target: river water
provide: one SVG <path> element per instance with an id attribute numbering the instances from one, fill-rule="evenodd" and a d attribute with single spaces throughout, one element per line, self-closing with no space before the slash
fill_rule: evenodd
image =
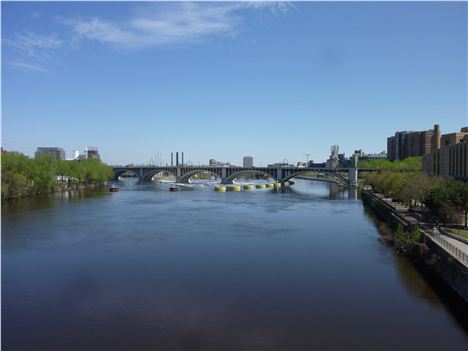
<path id="1" fill-rule="evenodd" d="M 353 192 L 341 191 L 333 184 L 299 180 L 289 191 L 259 190 L 236 193 L 217 193 L 209 186 L 194 185 L 175 193 L 168 191 L 169 184 L 138 184 L 128 180 L 120 183 L 119 193 L 97 193 L 29 199 L 2 203 L 2 350 L 239 350 L 344 349 L 391 350 L 468 349 L 467 306 L 449 289 L 434 278 L 421 273 L 407 258 L 395 254 L 382 238 L 379 225 Z"/>

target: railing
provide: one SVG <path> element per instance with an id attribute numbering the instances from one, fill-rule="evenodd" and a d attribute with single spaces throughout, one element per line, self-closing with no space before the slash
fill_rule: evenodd
<path id="1" fill-rule="evenodd" d="M 451 243 L 446 239 L 447 235 L 438 231 L 435 234 L 433 231 L 433 224 L 429 225 L 426 223 L 420 223 L 420 229 L 423 233 L 428 236 L 442 248 L 448 253 L 455 258 L 461 263 L 468 268 L 468 254 L 461 250 L 456 246 Z M 393 204 L 391 204 L 384 200 L 382 195 L 368 191 L 364 191 L 380 201 L 384 206 L 387 206 L 392 209 L 396 210 Z M 404 225 L 408 224 L 396 211 L 392 211 L 392 216 Z M 465 240 L 453 239 L 458 240 L 462 243 L 466 245 Z"/>
<path id="2" fill-rule="evenodd" d="M 450 243 L 447 239 L 444 238 L 444 235 L 440 234 L 435 234 L 429 231 L 424 231 L 424 233 L 430 237 L 436 242 L 443 248 L 450 253 L 462 263 L 466 266 L 468 266 L 468 254 L 467 254 L 454 245 Z"/>

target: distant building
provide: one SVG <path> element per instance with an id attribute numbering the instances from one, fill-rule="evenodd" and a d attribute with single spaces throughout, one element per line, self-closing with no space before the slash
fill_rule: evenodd
<path id="1" fill-rule="evenodd" d="M 383 151 L 379 153 L 367 154 L 365 153 L 361 150 L 355 150 L 354 155 L 357 156 L 359 161 L 365 161 L 382 160 L 386 160 L 387 158 L 387 153 L 384 151 Z"/>
<path id="2" fill-rule="evenodd" d="M 35 157 L 37 158 L 44 155 L 51 155 L 55 157 L 57 159 L 64 160 L 65 158 L 65 152 L 63 148 L 57 147 L 38 147 L 35 153 Z"/>
<path id="3" fill-rule="evenodd" d="M 345 155 L 345 153 L 340 153 L 342 154 L 338 154 L 338 165 L 341 166 L 345 166 L 347 162 Z"/>
<path id="4" fill-rule="evenodd" d="M 337 145 L 332 145 L 330 149 L 331 151 L 331 153 L 328 160 L 326 162 L 326 167 L 329 168 L 337 168 L 338 165 L 340 161 L 339 156 L 339 146 Z"/>
<path id="5" fill-rule="evenodd" d="M 423 172 L 428 175 L 452 177 L 464 179 L 468 179 L 468 127 L 462 128 L 459 133 L 453 133 L 441 135 L 439 126 L 435 124 L 434 129 L 433 150 L 429 153 L 423 156 Z"/>
<path id="6" fill-rule="evenodd" d="M 254 167 L 253 166 L 253 157 L 249 156 L 244 156 L 243 159 L 243 167 L 250 168 Z"/>
<path id="7" fill-rule="evenodd" d="M 361 157 L 366 154 L 361 150 L 363 149 L 358 149 L 360 150 L 355 150 L 354 153 L 354 155 L 360 158 Z"/>
<path id="8" fill-rule="evenodd" d="M 333 158 L 338 158 L 339 150 L 339 145 L 332 145 L 330 149 L 331 150 L 331 154 L 330 157 Z"/>
<path id="9" fill-rule="evenodd" d="M 290 167 L 294 167 L 294 165 L 291 165 L 286 162 L 279 162 L 272 164 L 268 164 L 267 167 L 270 168 L 279 168 Z"/>
<path id="10" fill-rule="evenodd" d="M 326 164 L 325 162 L 321 163 L 314 163 L 313 159 L 312 161 L 311 159 L 308 163 L 308 167 L 311 168 L 325 168 Z"/>
<path id="11" fill-rule="evenodd" d="M 221 167 L 229 167 L 232 165 L 228 162 L 224 162 L 213 159 L 211 159 L 209 160 L 209 164 L 210 166 Z"/>
<path id="12" fill-rule="evenodd" d="M 83 157 L 79 157 L 82 156 L 78 150 L 74 150 L 71 157 L 67 157 L 66 160 L 77 160 L 85 158 Z"/>
<path id="13" fill-rule="evenodd" d="M 95 158 L 100 159 L 100 154 L 99 156 L 98 148 L 96 147 L 87 147 L 86 149 L 85 147 L 85 152 L 86 158 Z"/>
<path id="14" fill-rule="evenodd" d="M 307 167 L 307 163 L 306 162 L 302 162 L 298 161 L 296 166 L 299 167 L 305 167 L 303 168 Z"/>
<path id="15" fill-rule="evenodd" d="M 432 151 L 433 138 L 434 130 L 427 130 L 425 131 L 408 131 L 396 132 L 394 136 L 387 138 L 387 158 L 392 161 L 404 159 L 411 156 L 421 156 Z"/>

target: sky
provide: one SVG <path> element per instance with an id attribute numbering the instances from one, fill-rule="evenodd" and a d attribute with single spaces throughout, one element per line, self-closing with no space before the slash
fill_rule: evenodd
<path id="1" fill-rule="evenodd" d="M 439 123 L 443 133 L 454 132 L 467 125 L 467 3 L 366 2 L 362 3 L 284 2 L 132 2 L 2 2 L 2 147 L 32 156 L 38 146 L 62 146 L 69 155 L 88 146 L 97 146 L 104 162 L 111 164 L 170 162 L 170 152 L 184 152 L 186 161 L 206 165 L 211 158 L 241 165 L 243 155 L 253 156 L 256 167 L 286 160 L 290 163 L 311 159 L 319 163 L 328 157 L 331 145 L 337 144 L 348 157 L 356 148 L 368 153 L 386 151 L 386 138 L 399 130 L 426 130 Z"/>

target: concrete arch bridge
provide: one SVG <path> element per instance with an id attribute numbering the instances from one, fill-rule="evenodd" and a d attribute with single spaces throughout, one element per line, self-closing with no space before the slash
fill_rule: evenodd
<path id="1" fill-rule="evenodd" d="M 336 181 L 354 186 L 358 184 L 358 172 L 360 171 L 357 167 L 345 168 L 318 168 L 296 167 L 283 167 L 279 168 L 261 167 L 254 167 L 250 168 L 242 167 L 223 167 L 201 166 L 112 166 L 115 180 L 124 173 L 130 173 L 135 175 L 141 181 L 150 181 L 154 175 L 162 172 L 166 172 L 173 175 L 178 183 L 189 183 L 191 177 L 200 172 L 208 172 L 220 178 L 223 184 L 232 184 L 237 178 L 254 173 L 260 173 L 268 176 L 279 182 L 284 182 L 297 176 L 312 172 L 336 176 Z M 330 178 L 314 178 L 315 180 L 326 181 L 330 181 Z M 361 170 L 365 172 L 370 170 Z"/>

